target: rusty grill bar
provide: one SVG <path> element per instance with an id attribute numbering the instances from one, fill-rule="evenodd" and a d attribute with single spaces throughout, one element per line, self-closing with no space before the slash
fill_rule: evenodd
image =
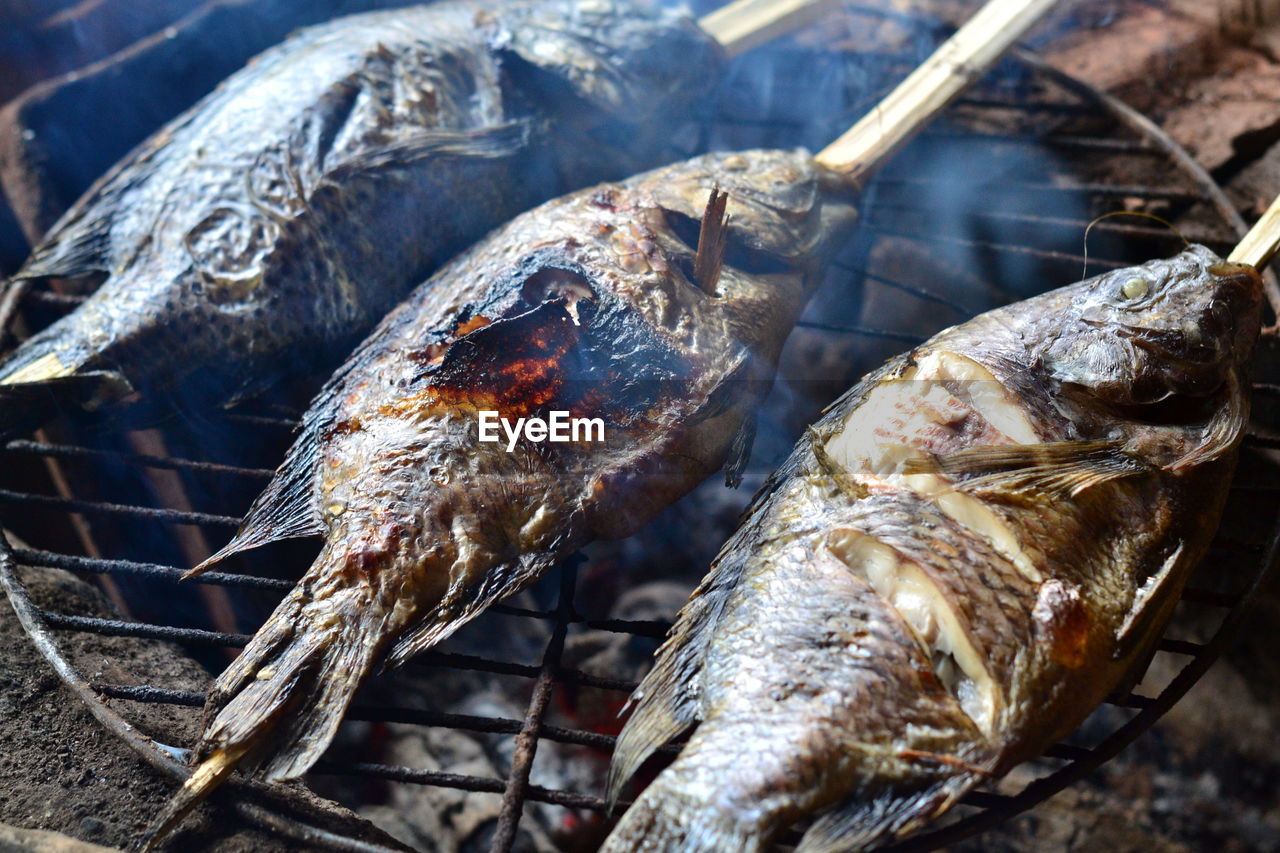
<path id="1" fill-rule="evenodd" d="M 348 719 L 399 723 L 515 737 L 515 751 L 507 778 L 487 778 L 375 763 L 325 760 L 313 772 L 442 787 L 503 797 L 492 851 L 509 850 L 526 801 L 598 812 L 607 808 L 598 793 L 549 789 L 529 782 L 540 741 L 612 750 L 614 735 L 550 724 L 546 719 L 552 689 L 557 684 L 628 693 L 635 683 L 566 666 L 562 659 L 566 635 L 574 626 L 658 639 L 670 623 L 587 617 L 576 609 L 577 559 L 560 566 L 556 605 L 548 611 L 499 604 L 492 612 L 549 624 L 548 640 L 537 665 L 438 651 L 421 654 L 411 665 L 523 678 L 531 682 L 531 695 L 522 719 L 452 713 L 428 709 L 356 704 Z M 1235 559 L 1251 563 L 1246 582 L 1234 591 L 1191 586 L 1182 599 L 1190 606 L 1223 611 L 1223 622 L 1205 644 L 1166 636 L 1158 652 L 1189 658 L 1176 677 L 1156 696 L 1133 694 L 1113 697 L 1110 704 L 1136 713 L 1100 742 L 1088 747 L 1064 741 L 1043 754 L 1055 768 L 1014 795 L 986 789 L 964 797 L 968 813 L 894 849 L 921 851 L 958 840 L 1026 810 L 1099 766 L 1150 726 L 1181 697 L 1232 640 L 1249 611 L 1255 589 L 1280 552 L 1280 525 L 1273 524 L 1265 543 L 1218 538 L 1208 560 Z M 836 263 L 836 274 L 851 295 L 860 287 L 887 287 L 956 312 L 953 322 L 975 310 L 958 297 L 900 280 L 870 265 L 869 248 L 876 235 L 951 244 L 1053 264 L 1067 282 L 1077 275 L 1084 257 L 1064 249 L 1063 235 L 1079 235 L 1087 220 L 1014 210 L 974 210 L 974 216 L 1035 231 L 1039 238 L 1010 243 L 976 240 L 957 234 L 922 234 L 901 224 L 922 211 L 912 200 L 922 192 L 974 185 L 896 174 L 892 169 L 869 184 L 863 213 L 866 233 L 851 253 Z M 54 657 L 58 632 L 78 632 L 175 641 L 191 647 L 230 649 L 242 647 L 250 637 L 205 628 L 83 616 L 38 609 L 15 580 L 9 564 L 56 568 L 92 577 L 139 578 L 176 585 L 184 569 L 175 565 L 16 547 L 0 541 L 0 571 L 20 613 L 31 615 Z M 15 440 L 0 448 L 0 458 L 25 457 L 48 461 L 122 466 L 131 470 L 167 470 L 203 478 L 262 483 L 272 475 L 271 469 L 187 457 L 148 455 L 63 441 Z M 951 127 L 927 132 L 919 143 L 1025 147 L 1096 156 L 1165 157 L 1169 144 L 1126 126 L 1121 114 L 1117 139 L 1098 132 L 982 133 Z M 0 489 L 0 507 L 110 519 L 134 519 L 226 531 L 239 526 L 239 517 L 216 512 L 32 493 L 5 482 Z M 1123 185 L 1080 178 L 1059 182 L 1015 178 L 1000 189 L 1039 199 L 1079 198 L 1095 210 L 1122 198 L 1161 202 L 1183 208 L 1200 203 L 1221 209 L 1225 201 L 1202 194 L 1205 176 L 1194 173 L 1182 187 Z M 1043 92 L 1025 91 L 962 98 L 953 110 L 967 114 L 992 112 L 1116 123 L 1104 101 L 1083 98 L 1077 85 L 1066 102 L 1044 98 Z M 79 678 L 98 698 L 197 709 L 204 695 L 148 683 L 130 685 Z M 802 325 L 823 332 L 911 344 L 921 340 L 915 333 L 845 322 L 849 318 L 807 316 Z M 290 579 L 213 571 L 194 578 L 192 584 L 282 593 L 293 587 Z M 228 423 L 286 434 L 297 422 L 267 407 L 219 415 Z M 56 314 L 75 308 L 84 298 L 34 286 L 23 295 L 24 306 Z M 1179 245 L 1178 237 L 1155 227 L 1109 221 L 1097 225 L 1095 232 Z M 384 847 L 318 834 L 305 837 L 336 849 L 380 850 Z M 1266 500 L 1280 497 L 1280 485 L 1247 482 L 1234 490 Z M 1222 232 L 1191 235 L 1214 247 L 1233 244 L 1235 222 L 1227 221 Z M 1251 433 L 1245 445 L 1255 448 L 1280 448 L 1280 437 Z M 1124 266 L 1129 260 L 1090 256 L 1094 271 Z M 1254 387 L 1259 396 L 1280 397 L 1280 384 L 1261 382 Z M 719 118 L 722 125 L 749 123 L 739 117 Z M 679 745 L 659 749 L 658 755 L 673 756 Z M 786 121 L 771 121 L 768 128 L 785 130 Z M 1003 299 L 1017 298 L 1012 289 L 1002 289 Z"/>

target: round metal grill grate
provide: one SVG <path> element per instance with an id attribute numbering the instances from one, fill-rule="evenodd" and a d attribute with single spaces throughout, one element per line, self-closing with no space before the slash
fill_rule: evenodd
<path id="1" fill-rule="evenodd" d="M 1152 210 L 1181 224 L 1187 237 L 1224 252 L 1244 227 L 1210 179 L 1144 119 L 1023 55 L 999 67 L 977 93 L 961 101 L 866 188 L 861 235 L 841 256 L 798 331 L 764 421 L 753 472 L 758 481 L 819 407 L 879 360 L 976 311 L 1077 280 L 1084 264 L 1080 235 L 1094 215 L 1121 208 Z M 228 413 L 182 412 L 143 438 L 116 428 L 60 422 L 37 437 L 7 443 L 0 469 L 0 522 L 27 545 L 0 541 L 0 578 L 32 639 L 101 722 L 130 741 L 147 760 L 180 778 L 184 744 L 158 744 L 130 722 L 137 707 L 163 705 L 194 716 L 204 699 L 124 660 L 111 662 L 116 679 L 96 675 L 103 667 L 67 653 L 61 639 L 73 632 L 175 641 L 215 669 L 249 639 L 243 613 L 264 615 L 310 562 L 307 545 L 274 547 L 179 585 L 181 571 L 229 535 L 285 448 L 298 409 L 314 386 L 303 384 Z M 614 744 L 613 733 L 560 723 L 553 700 L 558 691 L 595 692 L 616 706 L 640 673 L 599 672 L 565 663 L 566 638 L 588 631 L 630 635 L 656 645 L 668 624 L 613 618 L 612 597 L 583 582 L 596 557 L 573 559 L 520 601 L 461 631 L 464 649 L 485 645 L 486 632 L 508 632 L 522 641 L 495 644 L 520 656 L 437 650 L 423 655 L 401 673 L 381 677 L 372 701 L 359 698 L 349 720 L 449 729 L 509 740 L 506 776 L 467 775 L 332 756 L 316 769 L 319 785 L 341 799 L 358 779 L 450 788 L 502 799 L 491 850 L 510 850 L 518 823 L 530 803 L 593 814 L 605 810 L 602 787 L 546 787 L 530 782 L 540 743 L 590 750 L 602 764 Z M 1036 804 L 1109 760 L 1177 701 L 1231 641 L 1280 545 L 1280 478 L 1260 465 L 1245 465 L 1233 493 L 1229 524 L 1190 589 L 1157 654 L 1169 658 L 1161 683 L 1115 697 L 1078 732 L 1002 782 L 967 797 L 948 823 L 894 849 L 927 850 L 980 831 Z M 820 144 L 919 59 L 936 33 L 920 22 L 848 6 L 842 14 L 908 31 L 901 53 L 875 56 L 837 45 L 776 47 L 735 66 L 736 84 L 673 157 L 702 148 Z M 245 818 L 318 846 L 357 850 L 388 849 L 329 827 L 323 808 L 251 783 L 237 783 L 227 795 Z M 101 580 L 129 616 L 116 619 L 42 609 L 26 594 L 22 567 L 50 567 Z M 523 717 L 456 713 L 432 705 L 398 684 L 452 678 L 498 680 L 528 700 Z M 1094 228 L 1088 265 L 1095 272 L 1178 250 L 1181 240 L 1163 228 L 1112 218 Z M 25 293 L 21 315 L 28 331 L 73 308 L 82 297 L 46 287 Z M 662 562 L 658 534 L 642 534 L 626 561 L 625 579 L 654 579 Z M 816 124 L 802 114 L 813 102 L 787 89 L 788 69 L 802 69 L 792 86 L 817 88 L 843 106 Z M 663 523 L 666 537 L 702 538 L 712 551 L 729 531 L 724 525 L 690 525 L 677 518 Z M 1257 429 L 1268 427 L 1276 386 L 1262 382 Z M 1253 431 L 1244 452 L 1254 456 L 1280 442 Z M 816 372 L 813 353 L 835 356 Z"/>

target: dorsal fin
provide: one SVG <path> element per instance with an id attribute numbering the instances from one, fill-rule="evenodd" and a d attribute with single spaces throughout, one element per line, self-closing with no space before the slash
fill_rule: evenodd
<path id="1" fill-rule="evenodd" d="M 457 130 L 436 128 L 419 131 L 385 145 L 350 155 L 331 165 L 327 164 L 321 181 L 342 185 L 357 176 L 373 175 L 432 157 L 495 159 L 514 156 L 528 147 L 533 127 L 528 121 L 518 120 L 478 128 Z"/>
<path id="2" fill-rule="evenodd" d="M 271 542 L 323 533 L 324 529 L 312 482 L 318 455 L 318 431 L 307 426 L 288 453 L 286 459 L 261 495 L 254 502 L 232 540 L 216 553 L 185 574 L 183 579 L 192 578 L 234 554 L 262 546 Z"/>
<path id="3" fill-rule="evenodd" d="M 607 788 L 610 805 L 616 803 L 624 786 L 653 752 L 699 721 L 699 674 L 711 634 L 720 619 L 725 603 L 739 582 L 749 557 L 749 549 L 741 547 L 741 539 L 756 532 L 756 524 L 747 521 L 725 545 L 710 572 L 681 611 L 668 637 L 656 654 L 655 665 L 629 699 L 628 706 L 635 708 L 618 739 L 610 768 Z"/>

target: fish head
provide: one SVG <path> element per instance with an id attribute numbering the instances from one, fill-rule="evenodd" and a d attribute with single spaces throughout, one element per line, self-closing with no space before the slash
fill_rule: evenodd
<path id="1" fill-rule="evenodd" d="M 544 111 L 572 121 L 587 121 L 597 111 L 635 125 L 673 106 L 687 104 L 706 94 L 719 76 L 724 63 L 723 49 L 684 12 L 617 0 L 564 0 L 548 3 L 533 3 L 509 12 L 511 24 L 496 35 L 496 47 L 511 59 L 513 77 Z M 584 100 L 595 110 L 581 109 Z"/>
<path id="2" fill-rule="evenodd" d="M 1249 388 L 1244 375 L 1260 330 L 1262 285 L 1255 268 L 1224 261 L 1203 246 L 1193 246 L 1174 257 L 1116 270 L 1031 301 L 1037 305 L 1020 313 L 1041 330 L 1034 360 L 1061 391 L 1058 407 L 1088 432 L 1101 428 L 1135 452 L 1169 471 L 1186 470 L 1229 455 L 1240 439 L 1248 414 Z"/>
<path id="3" fill-rule="evenodd" d="M 1194 246 L 1176 256 L 1109 272 L 1059 292 L 1063 312 L 1052 318 L 1058 329 L 1041 356 L 1046 368 L 1058 381 L 1089 390 L 1097 399 L 1120 406 L 1148 406 L 1179 397 L 1205 398 L 1217 392 L 1233 372 L 1249 360 L 1260 327 L 1261 279 L 1253 267 L 1225 262 L 1203 246 Z"/>
<path id="4" fill-rule="evenodd" d="M 499 383 L 517 389 L 522 399 L 565 399 L 566 381 L 591 399 L 587 409 L 609 412 L 614 422 L 633 420 L 656 404 L 657 389 L 667 382 L 689 394 L 686 382 L 713 387 L 736 372 L 735 379 L 771 377 L 779 353 L 809 295 L 820 280 L 827 251 L 855 222 L 852 201 L 825 187 L 825 173 L 805 151 L 752 151 L 702 156 L 617 183 L 606 183 L 550 204 L 511 226 L 522 232 L 499 261 L 477 269 L 476 287 L 486 294 L 464 310 L 445 337 L 460 341 L 431 368 L 434 383 L 456 374 L 519 375 L 520 381 Z M 481 369 L 470 362 L 484 352 L 495 360 Z M 544 392 L 530 393 L 534 376 L 548 384 Z M 501 409 L 515 411 L 516 401 L 503 399 Z M 526 231 L 519 223 L 536 221 L 539 226 Z M 709 210 L 713 196 L 719 199 L 719 209 Z M 474 390 L 474 381 L 455 383 Z"/>

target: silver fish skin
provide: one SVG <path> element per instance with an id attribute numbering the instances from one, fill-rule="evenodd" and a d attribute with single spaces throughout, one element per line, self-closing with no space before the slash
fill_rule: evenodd
<path id="1" fill-rule="evenodd" d="M 760 851 L 796 820 L 812 819 L 797 849 L 804 852 L 870 849 L 905 835 L 940 814 L 973 786 L 1028 759 L 1067 733 L 1149 657 L 1190 570 L 1207 548 L 1224 503 L 1249 405 L 1248 367 L 1260 320 L 1261 281 L 1253 268 L 1225 262 L 1198 245 L 1172 258 L 1112 272 L 994 311 L 947 330 L 867 377 L 833 405 L 770 480 L 686 607 L 637 691 L 610 770 L 612 798 L 658 746 L 692 728 L 689 742 L 631 806 L 602 848 L 606 853 Z"/>
<path id="2" fill-rule="evenodd" d="M 115 166 L 59 222 L 8 286 L 33 279 L 106 275 L 87 303 L 23 344 L 0 364 L 0 435 L 29 427 L 48 417 L 53 404 L 90 408 L 138 393 L 160 405 L 179 395 L 214 404 L 253 393 L 285 376 L 331 369 L 393 307 L 447 259 L 511 216 L 559 193 L 662 163 L 668 133 L 718 79 L 723 51 L 689 17 L 621 0 L 453 1 L 351 16 L 303 30 L 260 56 Z"/>
<path id="3" fill-rule="evenodd" d="M 592 538 L 626 536 L 711 474 L 746 460 L 756 407 L 770 386 L 779 352 L 812 289 L 821 279 L 826 250 L 849 234 L 855 218 L 850 185 L 815 165 L 806 152 L 752 151 L 707 156 L 552 201 L 513 220 L 441 270 L 380 325 L 314 402 L 291 454 L 229 545 L 196 571 L 239 551 L 290 536 L 321 534 L 325 542 L 316 561 L 216 684 L 208 697 L 195 777 L 160 826 L 170 826 L 185 804 L 241 764 L 275 781 L 304 773 L 327 747 L 359 684 L 377 663 L 400 663 L 440 641 L 492 603 L 522 588 Z M 603 439 L 556 443 L 479 441 L 478 414 L 488 409 L 512 419 L 561 412 L 603 419 Z M 702 239 L 722 249 L 718 271 L 695 251 Z"/>

